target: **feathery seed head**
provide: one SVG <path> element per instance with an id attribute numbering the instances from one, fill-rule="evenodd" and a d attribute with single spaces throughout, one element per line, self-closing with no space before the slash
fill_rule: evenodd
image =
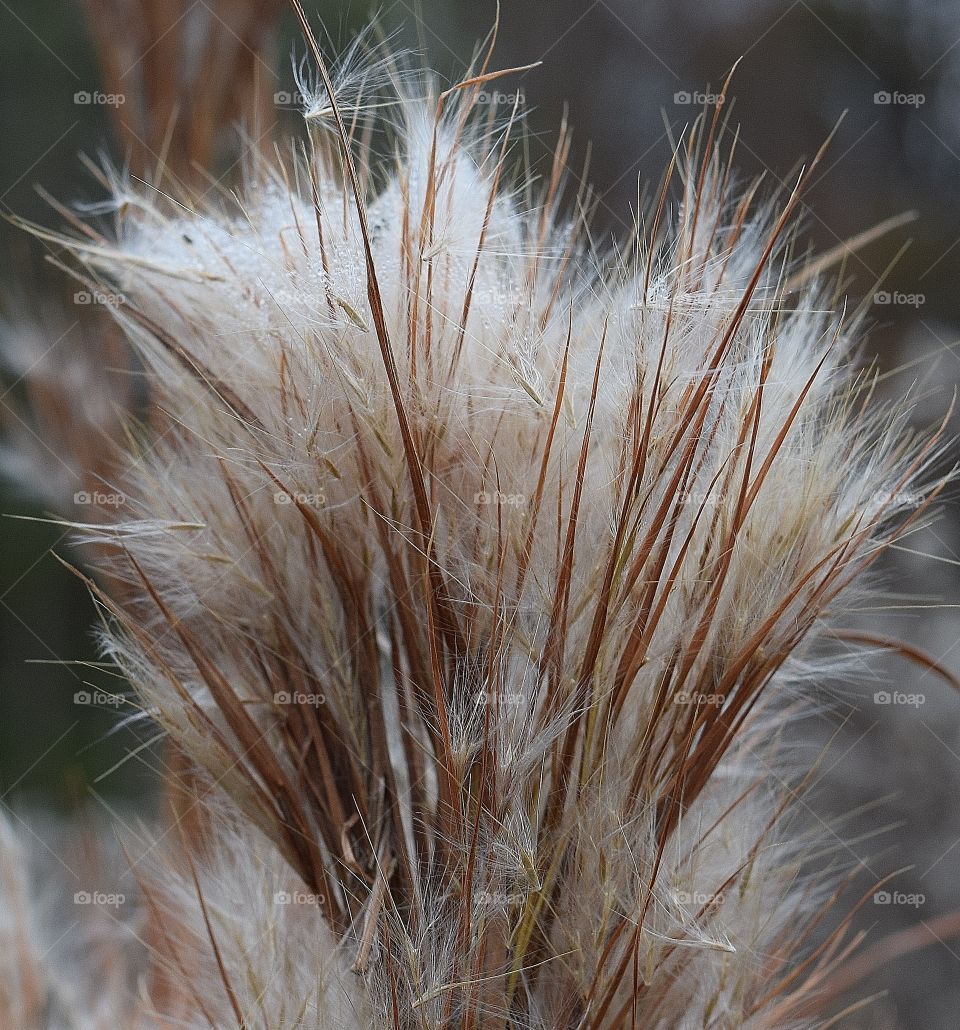
<path id="1" fill-rule="evenodd" d="M 678 161 L 683 194 L 674 214 L 664 197 L 622 251 L 599 252 L 561 211 L 567 139 L 541 187 L 514 177 L 511 146 L 516 112 L 494 121 L 474 109 L 487 64 L 457 89 L 414 99 L 399 60 L 381 50 L 370 63 L 351 55 L 332 97 L 302 73 L 309 131 L 303 156 L 253 167 L 241 195 L 195 209 L 152 191 L 122 205 L 115 241 L 73 245 L 78 262 L 116 282 L 128 302 L 114 312 L 148 371 L 154 416 L 128 453 L 124 508 L 86 537 L 112 553 L 104 647 L 245 831 L 198 862 L 177 910 L 193 914 L 192 949 L 244 1026 L 272 1011 L 270 1026 L 667 1027 L 806 1025 L 802 1005 L 832 959 L 834 941 L 807 967 L 796 964 L 797 922 L 810 918 L 803 891 L 792 889 L 798 856 L 772 848 L 782 831 L 784 758 L 774 729 L 806 696 L 826 623 L 886 543 L 915 516 L 917 483 L 934 445 L 908 439 L 902 413 L 868 413 L 850 359 L 851 335 L 816 282 L 792 288 L 788 244 L 796 194 L 758 205 L 733 187 L 701 124 Z M 283 875 L 318 900 L 309 910 L 276 912 L 256 890 Z M 366 117 L 389 120 L 392 159 L 376 158 Z M 216 885 L 243 893 L 243 913 Z M 216 940 L 217 964 L 198 957 Z"/>

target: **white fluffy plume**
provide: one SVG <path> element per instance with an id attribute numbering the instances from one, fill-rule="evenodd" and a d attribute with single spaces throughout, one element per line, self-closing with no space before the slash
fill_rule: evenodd
<path id="1" fill-rule="evenodd" d="M 476 99 L 491 77 L 485 62 L 453 90 L 412 98 L 406 76 L 381 51 L 369 76 L 352 65 L 344 95 L 314 93 L 303 145 L 284 162 L 253 164 L 240 195 L 202 206 L 145 190 L 118 213 L 115 238 L 64 240 L 88 277 L 113 283 L 125 301 L 114 312 L 149 375 L 152 419 L 132 435 L 115 487 L 127 503 L 88 533 L 112 586 L 96 589 L 105 610 L 104 645 L 185 761 L 178 816 L 199 822 L 174 869 L 145 882 L 160 982 L 145 1009 L 163 1025 L 298 1027 L 716 1028 L 815 1025 L 816 995 L 842 951 L 841 933 L 813 943 L 822 892 L 796 882 L 803 849 L 786 835 L 798 770 L 787 762 L 780 733 L 830 671 L 825 633 L 869 564 L 922 510 L 916 486 L 935 445 L 910 440 L 903 412 L 875 412 L 850 357 L 852 328 L 830 309 L 830 294 L 789 262 L 794 194 L 755 205 L 755 190 L 735 190 L 713 142 L 719 126 L 699 123 L 679 157 L 680 201 L 670 204 L 670 179 L 635 236 L 603 254 L 586 244 L 584 219 L 562 220 L 566 137 L 542 184 L 514 173 L 515 111 L 494 118 Z"/>

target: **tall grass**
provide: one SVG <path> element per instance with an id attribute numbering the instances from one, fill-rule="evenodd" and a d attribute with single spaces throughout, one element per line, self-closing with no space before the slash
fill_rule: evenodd
<path id="1" fill-rule="evenodd" d="M 102 575 L 88 581 L 103 611 L 102 646 L 181 757 L 171 781 L 175 813 L 146 860 L 133 860 L 143 897 L 140 989 L 115 999 L 121 1025 L 422 1028 L 783 1027 L 825 1025 L 831 978 L 854 946 L 849 913 L 821 932 L 845 880 L 800 876 L 809 843 L 795 819 L 809 769 L 790 745 L 791 728 L 842 664 L 832 635 L 883 549 L 918 522 L 943 485 L 923 486 L 939 438 L 913 439 L 903 411 L 871 403 L 871 377 L 849 356 L 859 329 L 809 267 L 793 261 L 793 215 L 820 154 L 780 197 L 736 182 L 718 142 L 727 135 L 719 108 L 695 123 L 633 235 L 607 248 L 589 234 L 590 191 L 566 191 L 569 136 L 561 132 L 550 172 L 537 179 L 513 160 L 521 112 L 489 107 L 493 41 L 462 81 L 445 90 L 382 46 L 329 72 L 296 3 L 318 75 L 304 74 L 305 136 L 271 158 L 251 157 L 242 191 L 202 202 L 180 180 L 153 185 L 113 178 L 115 230 L 57 236 L 83 284 L 119 289 L 126 301 L 112 311 L 149 378 L 150 419 L 129 429 L 111 483 L 126 503 L 78 529 Z"/>

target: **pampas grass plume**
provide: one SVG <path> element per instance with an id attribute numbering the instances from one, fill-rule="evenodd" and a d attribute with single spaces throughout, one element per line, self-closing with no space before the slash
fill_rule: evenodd
<path id="1" fill-rule="evenodd" d="M 849 917 L 819 932 L 843 879 L 806 880 L 796 798 L 807 770 L 790 741 L 791 727 L 843 663 L 831 635 L 883 549 L 916 522 L 938 491 L 922 485 L 939 444 L 910 436 L 905 409 L 879 411 L 852 356 L 859 320 L 839 315 L 816 273 L 791 261 L 794 211 L 820 155 L 783 196 L 738 185 L 720 154 L 720 109 L 697 121 L 635 234 L 608 250 L 591 242 L 586 193 L 565 217 L 566 133 L 545 176 L 525 178 L 513 161 L 521 114 L 478 107 L 478 95 L 498 80 L 486 51 L 463 80 L 445 91 L 382 46 L 329 73 L 315 44 L 303 139 L 275 158 L 251 158 L 241 193 L 206 202 L 118 179 L 115 234 L 60 238 L 82 277 L 117 288 L 127 301 L 112 311 L 148 375 L 151 419 L 129 431 L 113 485 L 127 502 L 81 532 L 109 589 L 89 580 L 103 612 L 102 645 L 180 757 L 174 821 L 136 872 L 148 958 L 139 978 L 130 1025 L 354 1028 L 801 1028 L 820 1024 L 831 972 L 846 956 Z"/>

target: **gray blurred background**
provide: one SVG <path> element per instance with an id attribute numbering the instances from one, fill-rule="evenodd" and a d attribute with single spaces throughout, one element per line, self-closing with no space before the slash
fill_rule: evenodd
<path id="1" fill-rule="evenodd" d="M 545 161 L 565 110 L 576 133 L 571 168 L 580 169 L 591 147 L 589 177 L 599 190 L 598 227 L 626 232 L 639 196 L 656 190 L 676 139 L 700 110 L 698 94 L 717 89 L 735 60 L 743 58 L 726 101 L 736 104 L 729 124 L 740 132 L 735 163 L 746 178 L 763 173 L 771 185 L 789 180 L 847 112 L 802 208 L 807 241 L 825 251 L 900 213 L 915 212 L 915 219 L 847 258 L 841 275 L 852 304 L 872 302 L 867 355 L 877 357 L 889 399 L 912 391 L 918 427 L 941 420 L 960 379 L 960 3 L 881 0 L 713 1 L 554 0 L 537 4 L 505 1 L 495 66 L 505 67 L 543 60 L 543 66 L 503 83 L 522 92 L 534 163 Z M 913 926 L 923 948 L 875 969 L 838 1007 L 876 992 L 875 1004 L 841 1018 L 841 1027 L 954 1029 L 960 1020 L 960 939 L 939 939 L 937 919 L 960 908 L 960 700 L 942 682 L 897 658 L 865 664 L 854 682 L 823 685 L 824 712 L 808 726 L 811 757 L 829 741 L 806 811 L 847 864 L 860 869 L 859 890 L 902 867 L 894 888 L 916 900 L 909 904 L 867 902 L 856 919 L 872 941 Z M 117 772 L 104 776 L 142 732 L 120 726 L 114 706 L 74 703 L 77 692 L 117 689 L 107 674 L 80 663 L 94 659 L 95 610 L 83 585 L 49 555 L 51 547 L 71 561 L 82 562 L 57 526 L 6 516 L 0 524 L 0 804 L 14 807 L 35 802 L 64 809 L 153 808 L 159 756 L 147 747 Z M 103 190 L 81 165 L 78 154 L 125 156 L 105 106 L 75 102 L 76 94 L 103 88 L 95 49 L 81 5 L 61 0 L 0 0 L 0 211 L 55 226 L 63 220 L 36 192 L 38 183 L 63 202 L 96 201 Z M 908 640 L 960 674 L 957 510 L 949 498 L 935 524 L 905 541 L 878 573 L 888 592 L 882 607 L 856 615 L 860 627 Z M 38 316 L 57 326 L 50 354 L 63 362 L 84 331 L 71 286 L 48 265 L 44 251 L 5 220 L 0 225 L 0 307 L 9 327 Z M 383 24 L 445 76 L 457 76 L 494 22 L 493 0 L 388 1 L 378 11 Z M 311 4 L 335 47 L 344 47 L 371 12 L 358 5 Z M 0 513 L 43 518 L 51 509 L 10 478 L 0 486 Z M 288 55 L 296 37 L 289 17 L 277 35 L 275 93 L 294 90 Z M 22 387 L 10 376 L 0 390 L 0 405 L 8 414 Z M 923 699 L 905 704 L 876 693 L 894 689 Z M 280 103 L 272 114 L 280 122 L 293 117 Z"/>

